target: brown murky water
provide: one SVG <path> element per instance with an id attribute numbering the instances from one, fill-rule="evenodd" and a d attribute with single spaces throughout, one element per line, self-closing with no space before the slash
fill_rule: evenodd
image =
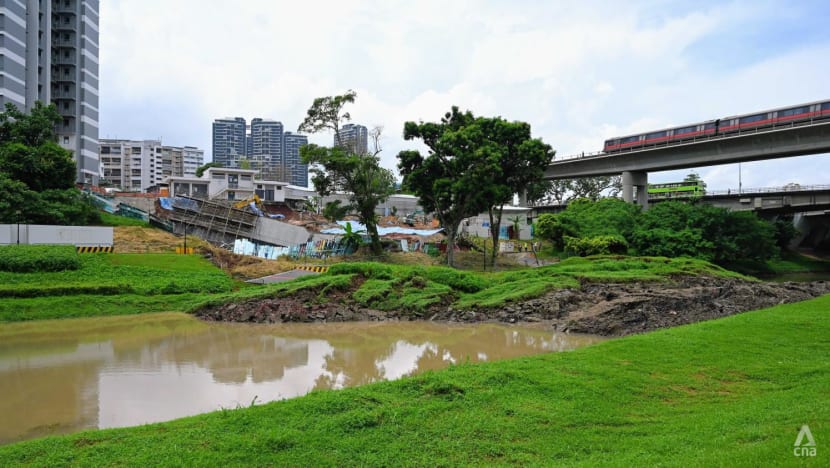
<path id="1" fill-rule="evenodd" d="M 202 322 L 184 314 L 157 314 L 140 316 L 55 321 L 0 325 L 0 444 L 89 428 L 121 427 L 168 420 L 206 412 L 304 395 L 314 389 L 333 389 L 391 379 L 460 362 L 478 362 L 573 349 L 599 341 L 600 337 L 560 334 L 538 327 L 489 324 L 454 325 L 419 322 L 277 325 L 220 324 Z"/>

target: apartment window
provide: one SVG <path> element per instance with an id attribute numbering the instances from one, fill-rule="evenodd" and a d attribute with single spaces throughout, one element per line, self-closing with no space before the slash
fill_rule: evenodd
<path id="1" fill-rule="evenodd" d="M 141 148 L 139 147 L 131 147 L 132 153 L 141 153 Z"/>
<path id="2" fill-rule="evenodd" d="M 251 176 L 249 175 L 240 175 L 240 180 L 245 181 L 251 181 Z"/>
<path id="3" fill-rule="evenodd" d="M 225 174 L 223 173 L 212 173 L 212 179 L 219 180 L 224 180 L 225 178 Z"/>
<path id="4" fill-rule="evenodd" d="M 69 138 L 68 136 L 64 136 L 63 139 L 63 143 L 64 145 L 68 145 L 69 143 Z M 66 122 L 65 121 L 65 126 L 69 125 Z"/>

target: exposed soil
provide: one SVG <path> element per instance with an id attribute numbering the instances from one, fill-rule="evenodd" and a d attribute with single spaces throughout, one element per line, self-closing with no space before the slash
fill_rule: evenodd
<path id="1" fill-rule="evenodd" d="M 446 304 L 434 305 L 426 312 L 381 311 L 364 308 L 353 302 L 348 292 L 327 293 L 325 302 L 321 303 L 316 291 L 304 291 L 292 296 L 227 304 L 199 310 L 196 314 L 206 320 L 245 322 L 317 322 L 340 321 L 425 320 L 458 322 L 498 321 L 511 323 L 524 322 L 548 322 L 557 330 L 613 336 L 620 336 L 717 318 L 785 303 L 797 302 L 830 293 L 830 282 L 818 281 L 811 283 L 770 283 L 706 277 L 680 277 L 666 283 L 642 282 L 618 284 L 588 283 L 577 289 L 558 290 L 541 297 L 492 309 L 456 310 Z"/>

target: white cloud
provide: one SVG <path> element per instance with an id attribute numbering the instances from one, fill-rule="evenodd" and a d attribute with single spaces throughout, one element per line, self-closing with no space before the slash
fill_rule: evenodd
<path id="1" fill-rule="evenodd" d="M 398 150 L 421 146 L 401 139 L 403 121 L 437 120 L 453 105 L 481 114 L 530 122 L 535 133 L 556 148 L 560 156 L 601 149 L 604 138 L 827 97 L 830 41 L 825 33 L 791 39 L 790 29 L 812 18 L 827 18 L 827 7 L 802 5 L 781 16 L 782 4 L 738 1 L 700 5 L 681 2 L 565 2 L 393 1 L 315 2 L 200 0 L 112 0 L 101 3 L 101 135 L 140 139 L 163 137 L 168 144 L 195 145 L 211 151 L 211 121 L 222 116 L 263 117 L 281 120 L 289 130 L 296 130 L 313 98 L 356 89 L 359 98 L 350 111 L 356 123 L 385 126 L 383 164 L 393 169 Z M 808 183 L 826 182 L 830 175 L 812 158 L 744 164 L 747 185 L 765 185 L 790 173 Z M 710 187 L 731 182 L 726 169 L 707 169 Z M 313 142 L 329 144 L 331 135 L 311 135 Z M 735 50 L 752 53 L 731 60 Z M 757 45 L 746 42 L 748 38 L 760 38 Z"/>

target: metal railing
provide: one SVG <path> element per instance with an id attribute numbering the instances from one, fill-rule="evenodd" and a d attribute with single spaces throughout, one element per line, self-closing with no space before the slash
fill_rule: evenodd
<path id="1" fill-rule="evenodd" d="M 748 196 L 756 194 L 769 193 L 792 192 L 830 191 L 830 185 L 807 185 L 794 184 L 777 187 L 750 188 L 743 188 L 739 190 L 728 189 L 724 190 L 706 191 L 705 196 L 736 195 L 744 195 Z"/>
<path id="2" fill-rule="evenodd" d="M 687 145 L 709 141 L 726 139 L 748 135 L 770 132 L 789 128 L 804 127 L 828 123 L 828 117 L 820 117 L 796 122 L 777 123 L 767 126 L 758 127 L 747 129 L 741 129 L 723 134 L 698 136 L 680 141 L 668 141 L 651 144 L 647 146 L 639 146 L 627 148 L 608 153 L 603 151 L 583 152 L 578 154 L 562 157 L 555 157 L 553 162 L 558 162 L 570 160 L 601 156 L 613 156 L 641 152 L 669 147 Z"/>

